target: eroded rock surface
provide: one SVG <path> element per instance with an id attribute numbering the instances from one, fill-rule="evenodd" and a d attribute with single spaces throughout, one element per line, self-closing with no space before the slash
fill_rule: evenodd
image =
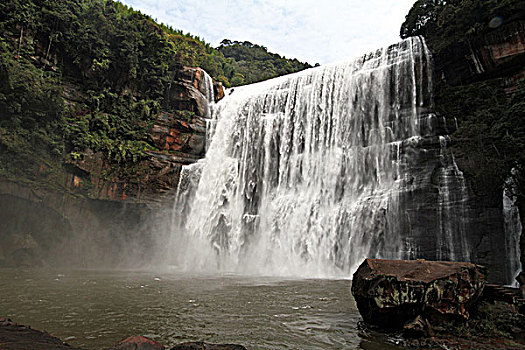
<path id="1" fill-rule="evenodd" d="M 412 261 L 400 260 L 366 259 L 354 274 L 351 290 L 363 319 L 366 323 L 392 329 L 406 327 L 411 330 L 423 333 L 428 333 L 426 323 L 427 319 L 431 324 L 459 320 L 469 320 L 469 309 L 481 295 L 485 284 L 486 272 L 484 267 L 470 263 L 416 260 Z"/>
<path id="2" fill-rule="evenodd" d="M 9 319 L 4 318 L 0 318 L 0 349 L 19 350 L 60 350 L 64 349 L 73 350 L 81 350 L 62 342 L 61 340 L 45 332 L 35 330 L 30 327 L 18 324 Z"/>
<path id="3" fill-rule="evenodd" d="M 475 37 L 471 40 L 453 45 L 436 57 L 436 72 L 440 72 L 449 84 L 456 85 L 497 77 L 503 77 L 507 80 L 506 84 L 511 91 L 515 88 L 517 80 L 523 78 L 523 64 L 525 57 L 525 20 L 519 20 L 502 26 L 495 30 L 485 35 Z"/>

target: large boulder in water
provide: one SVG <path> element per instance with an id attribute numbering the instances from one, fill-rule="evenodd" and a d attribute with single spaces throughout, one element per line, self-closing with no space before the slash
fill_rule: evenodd
<path id="1" fill-rule="evenodd" d="M 354 274 L 351 290 L 363 319 L 366 323 L 392 329 L 405 327 L 405 329 L 426 328 L 429 324 L 436 324 L 443 321 L 466 321 L 469 317 L 468 309 L 481 295 L 485 284 L 486 272 L 484 267 L 470 263 L 416 260 L 411 261 L 405 260 L 366 259 Z"/>
<path id="2" fill-rule="evenodd" d="M 165 346 L 148 338 L 143 336 L 132 336 L 123 340 L 116 345 L 113 350 L 164 350 Z"/>

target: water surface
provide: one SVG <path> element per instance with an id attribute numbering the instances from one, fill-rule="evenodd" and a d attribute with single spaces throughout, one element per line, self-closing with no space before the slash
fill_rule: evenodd
<path id="1" fill-rule="evenodd" d="M 168 346 L 185 341 L 229 342 L 241 344 L 250 349 L 388 349 L 387 345 L 362 334 L 357 325 L 361 319 L 350 292 L 350 281 L 317 279 L 305 280 L 225 275 L 221 276 L 192 276 L 169 272 L 131 271 L 83 271 L 27 269 L 0 269 L 0 317 L 10 317 L 19 323 L 31 325 L 35 329 L 45 330 L 73 345 L 89 349 L 106 349 L 129 335 L 145 335 Z"/>

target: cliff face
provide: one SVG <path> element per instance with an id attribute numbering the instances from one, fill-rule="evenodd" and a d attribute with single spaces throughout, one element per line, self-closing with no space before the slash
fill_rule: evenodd
<path id="1" fill-rule="evenodd" d="M 79 160 L 68 162 L 53 178 L 55 187 L 43 186 L 50 168 L 43 163 L 31 183 L 0 179 L 0 266 L 36 266 L 61 265 L 90 267 L 97 266 L 130 266 L 150 263 L 157 257 L 152 253 L 162 251 L 156 245 L 166 228 L 160 227 L 169 221 L 170 209 L 182 166 L 196 161 L 205 154 L 206 120 L 209 116 L 209 102 L 206 97 L 213 88 L 218 99 L 224 95 L 222 85 L 209 86 L 204 82 L 205 72 L 199 68 L 182 68 L 174 77 L 166 108 L 172 112 L 161 110 L 147 135 L 160 151 L 149 151 L 147 157 L 136 163 L 119 168 L 102 154 L 87 150 Z"/>
<path id="2" fill-rule="evenodd" d="M 491 267 L 489 278 L 493 280 L 495 274 L 501 276 L 497 282 L 513 283 L 515 277 L 507 266 L 518 263 L 510 260 L 520 258 L 513 255 L 518 251 L 514 240 L 519 238 L 520 232 L 505 232 L 505 228 L 520 229 L 506 224 L 502 198 L 504 186 L 513 173 L 512 168 L 519 167 L 523 159 L 520 155 L 520 139 L 522 139 L 523 120 L 519 116 L 524 107 L 520 107 L 520 96 L 525 74 L 525 21 L 519 19 L 508 23 L 505 23 L 483 35 L 472 36 L 467 40 L 455 43 L 441 50 L 435 55 L 436 109 L 442 118 L 448 121 L 451 133 L 451 150 L 454 154 L 458 167 L 465 175 L 469 198 L 465 205 L 473 215 L 466 216 L 466 224 L 480 249 L 478 255 L 471 257 Z M 518 184 L 512 196 L 520 213 L 522 227 L 525 227 L 525 214 L 522 203 L 525 199 L 521 191 L 523 176 L 518 174 L 513 181 Z M 522 235 L 520 246 L 521 250 L 521 263 L 525 267 L 525 239 Z"/>
<path id="3" fill-rule="evenodd" d="M 206 119 L 210 117 L 209 105 L 212 99 L 224 96 L 223 87 L 219 82 L 212 85 L 211 78 L 205 80 L 206 73 L 200 68 L 185 67 L 175 73 L 172 83 L 166 93 L 165 108 L 158 113 L 148 135 L 149 141 L 157 147 L 159 151 L 147 151 L 147 157 L 135 164 L 127 165 L 120 171 L 100 153 L 94 153 L 89 150 L 83 154 L 82 159 L 69 163 L 66 188 L 73 193 L 88 191 L 88 196 L 93 199 L 116 200 L 124 200 L 129 202 L 160 203 L 170 199 L 178 183 L 181 166 L 193 163 L 204 156 L 206 139 Z M 211 89 L 217 93 L 210 93 Z"/>
<path id="4" fill-rule="evenodd" d="M 438 76 L 452 86 L 463 85 L 482 80 L 501 78 L 509 93 L 515 90 L 518 80 L 525 77 L 525 20 L 519 20 L 502 25 L 485 35 L 472 38 L 467 41 L 454 44 L 441 51 L 435 57 L 436 64 L 435 68 Z"/>

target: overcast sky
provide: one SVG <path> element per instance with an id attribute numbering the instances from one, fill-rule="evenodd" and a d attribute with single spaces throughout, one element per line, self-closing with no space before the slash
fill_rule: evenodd
<path id="1" fill-rule="evenodd" d="M 324 64 L 346 60 L 400 40 L 399 35 L 400 26 L 415 0 L 122 0 L 122 2 L 155 18 L 159 21 L 195 35 L 214 46 L 218 46 L 223 39 L 247 41 L 267 47 L 269 51 L 310 63 Z"/>

